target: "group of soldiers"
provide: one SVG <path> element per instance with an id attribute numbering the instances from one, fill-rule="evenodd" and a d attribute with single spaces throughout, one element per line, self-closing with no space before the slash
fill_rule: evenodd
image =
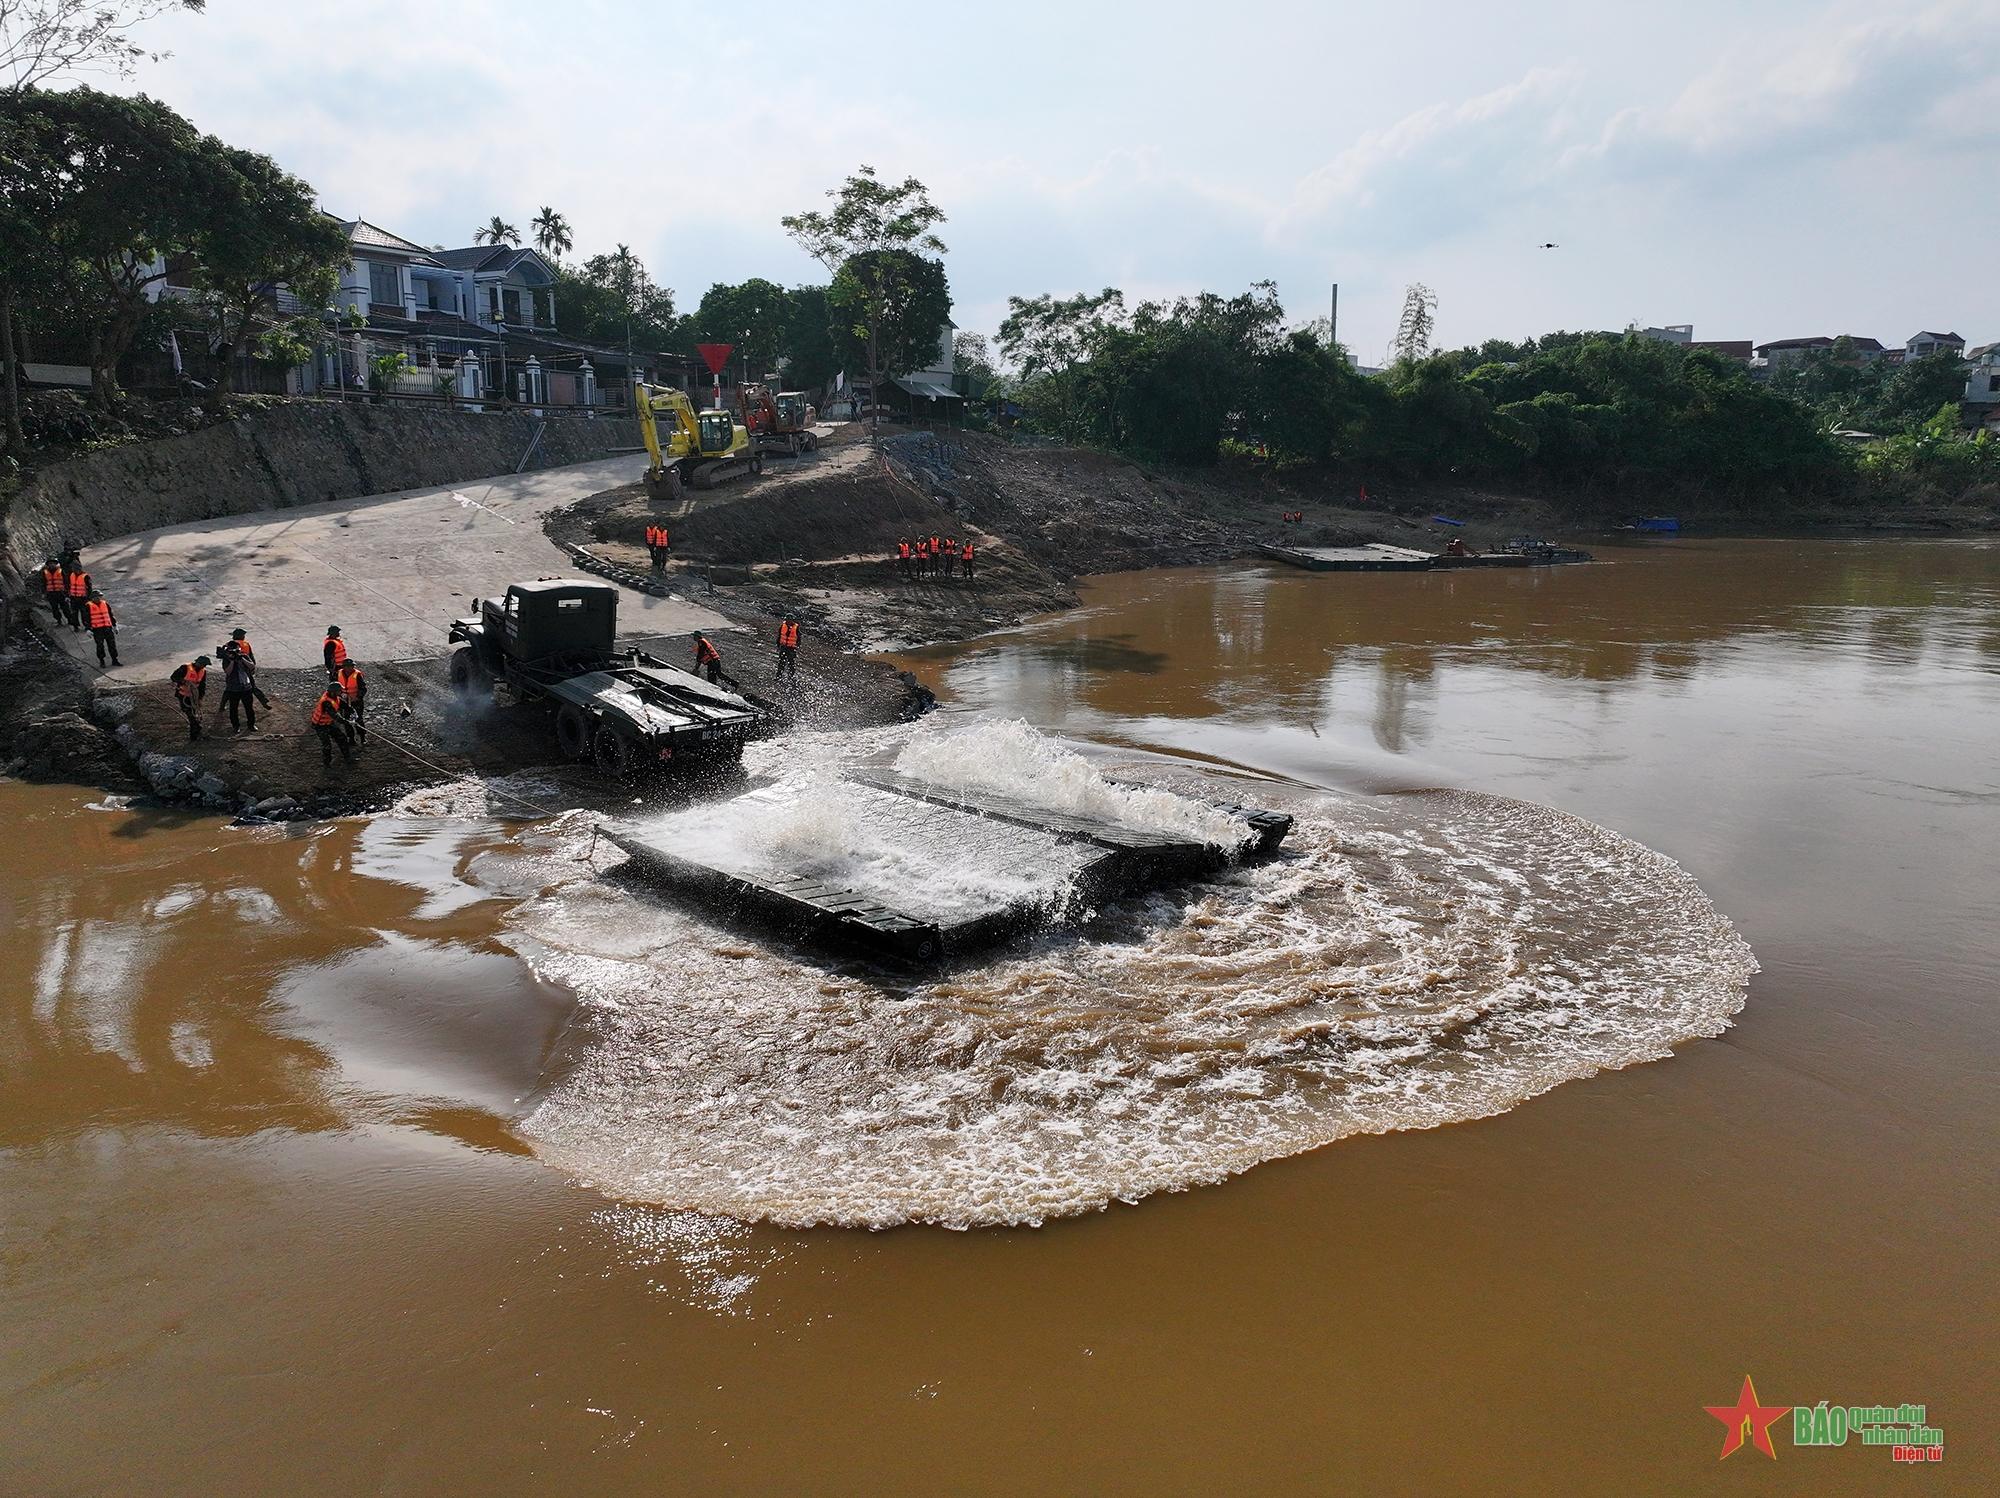
<path id="1" fill-rule="evenodd" d="M 246 630 L 237 627 L 213 654 L 200 654 L 175 668 L 169 678 L 176 705 L 186 719 L 190 742 L 203 737 L 202 711 L 205 704 L 209 669 L 219 666 L 223 679 L 217 721 L 226 710 L 233 733 L 258 733 L 257 708 L 271 709 L 271 698 L 257 685 L 255 652 Z M 351 764 L 355 747 L 366 745 L 366 677 L 350 654 L 338 625 L 329 625 L 322 646 L 328 682 L 313 706 L 309 721 L 320 742 L 323 768 L 330 769 L 335 751 Z M 116 615 L 82 563 L 79 546 L 72 542 L 57 556 L 47 558 L 41 569 L 44 596 L 57 626 L 91 630 L 99 666 L 119 666 Z"/>
<path id="2" fill-rule="evenodd" d="M 649 555 L 652 570 L 657 573 L 664 572 L 671 553 L 671 540 L 669 529 L 664 525 L 649 522 L 645 528 L 645 542 Z"/>
<path id="3" fill-rule="evenodd" d="M 914 540 L 902 539 L 897 542 L 896 561 L 906 581 L 922 577 L 952 577 L 955 563 L 962 578 L 969 580 L 974 576 L 975 547 L 971 540 L 933 535 L 927 537 L 920 536 Z"/>
<path id="4" fill-rule="evenodd" d="M 801 626 L 795 614 L 788 611 L 780 616 L 776 637 L 777 649 L 774 679 L 797 681 L 797 654 L 801 640 Z M 692 632 L 694 673 L 711 683 L 725 683 L 733 689 L 740 689 L 740 683 L 724 669 L 722 657 L 718 647 L 700 629 Z"/>
<path id="5" fill-rule="evenodd" d="M 367 678 L 348 651 L 339 626 L 329 624 L 323 643 L 323 659 L 328 679 L 310 711 L 309 723 L 320 742 L 323 770 L 330 770 L 336 749 L 345 763 L 352 763 L 354 748 L 366 745 Z M 233 732 L 258 733 L 256 706 L 272 709 L 271 700 L 257 684 L 255 650 L 244 628 L 236 628 L 216 650 L 223 676 L 223 689 L 217 719 L 226 708 Z M 208 672 L 218 661 L 206 653 L 176 667 L 169 677 L 176 704 L 188 723 L 190 742 L 203 736 L 201 713 L 205 702 Z"/>
<path id="6" fill-rule="evenodd" d="M 40 571 L 45 598 L 58 628 L 66 624 L 75 633 L 87 627 L 92 635 L 99 667 L 122 665 L 118 653 L 115 613 L 107 599 L 97 590 L 80 557 L 80 546 L 69 542 L 58 556 L 47 557 Z"/>

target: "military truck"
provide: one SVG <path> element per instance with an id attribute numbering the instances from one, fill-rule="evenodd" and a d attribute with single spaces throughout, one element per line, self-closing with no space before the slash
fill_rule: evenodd
<path id="1" fill-rule="evenodd" d="M 462 646 L 450 659 L 452 685 L 467 694 L 486 692 L 501 700 L 552 707 L 557 744 L 567 758 L 592 761 L 619 777 L 686 762 L 740 758 L 745 741 L 765 730 L 769 719 L 756 703 L 638 649 L 616 650 L 618 588 L 606 582 L 547 578 L 511 585 L 500 598 L 475 600 L 475 614 L 453 621 L 448 639 Z"/>

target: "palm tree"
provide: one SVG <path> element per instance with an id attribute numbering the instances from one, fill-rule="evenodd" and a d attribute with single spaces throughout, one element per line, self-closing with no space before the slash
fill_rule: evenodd
<path id="1" fill-rule="evenodd" d="M 475 232 L 474 243 L 504 244 L 515 245 L 521 237 L 519 230 L 496 214 L 482 227 Z"/>
<path id="2" fill-rule="evenodd" d="M 545 204 L 531 223 L 537 245 L 549 258 L 558 259 L 572 248 L 570 228 L 564 216 Z"/>

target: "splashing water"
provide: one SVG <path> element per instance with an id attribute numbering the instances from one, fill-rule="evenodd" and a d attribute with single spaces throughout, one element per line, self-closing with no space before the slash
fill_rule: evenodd
<path id="1" fill-rule="evenodd" d="M 540 971 L 581 995 L 563 1073 L 520 1127 L 544 1158 L 621 1198 L 782 1225 L 1024 1224 L 1205 1183 L 1354 1133 L 1443 1124 L 1497 1112 L 1570 1079 L 1663 1056 L 1687 1038 L 1719 1034 L 1742 1003 L 1755 962 L 1743 940 L 1672 861 L 1606 830 L 1546 809 L 1478 795 L 1434 793 L 1366 802 L 1299 790 L 1258 796 L 1299 817 L 1284 857 L 1188 889 L 1112 903 L 1078 932 L 1047 937 L 982 967 L 907 986 L 776 952 L 595 878 L 575 860 L 575 828 L 540 828 L 522 847 L 544 894 L 514 911 L 512 941 Z M 898 768 L 930 771 L 968 747 L 942 734 Z M 1031 739 L 1020 752 L 1036 776 L 1052 774 Z"/>
<path id="2" fill-rule="evenodd" d="M 1212 806 L 1166 789 L 1118 784 L 1107 778 L 1087 757 L 1018 720 L 984 720 L 970 726 L 948 729 L 925 726 L 912 737 L 894 761 L 897 771 L 955 794 L 987 791 L 1027 800 L 1051 810 L 1114 822 L 1127 827 L 1180 836 L 1234 850 L 1245 846 L 1252 835 L 1243 823 Z"/>

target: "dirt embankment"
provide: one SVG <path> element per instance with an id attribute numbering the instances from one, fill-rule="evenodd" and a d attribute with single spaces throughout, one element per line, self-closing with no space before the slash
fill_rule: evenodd
<path id="1" fill-rule="evenodd" d="M 1328 545 L 1378 540 L 1428 547 L 1461 532 L 1486 545 L 1520 531 L 1550 532 L 1554 516 L 1539 504 L 1459 488 L 1407 493 L 1361 506 L 1333 493 L 1331 477 L 1252 472 L 1163 473 L 1095 452 L 1021 445 L 974 433 L 890 429 L 878 454 L 854 423 L 812 457 L 771 460 L 764 473 L 697 494 L 673 513 L 651 502 L 639 483 L 599 495 L 551 519 L 551 534 L 625 566 L 644 569 L 643 531 L 649 523 L 665 523 L 674 541 L 669 580 L 737 618 L 765 620 L 786 608 L 853 648 L 875 649 L 961 638 L 1074 604 L 1078 575 L 1163 566 L 1210 564 L 1252 552 L 1263 542 Z M 907 576 L 893 559 L 899 540 L 935 535 L 972 540 L 976 576 Z M 1432 522 L 1435 511 L 1467 522 L 1464 533 Z"/>
<path id="2" fill-rule="evenodd" d="M 675 511 L 651 502 L 642 483 L 593 497 L 550 519 L 551 536 L 642 572 L 648 565 L 642 537 L 648 523 L 667 525 L 674 554 L 666 582 L 760 633 L 769 632 L 782 612 L 794 612 L 813 634 L 850 649 L 971 636 L 1074 603 L 1076 597 L 1065 576 L 1003 534 L 955 511 L 874 452 L 856 426 L 849 426 L 812 456 L 769 461 L 765 473 L 699 492 Z M 946 535 L 975 546 L 974 574 L 906 576 L 895 560 L 898 541 Z"/>

